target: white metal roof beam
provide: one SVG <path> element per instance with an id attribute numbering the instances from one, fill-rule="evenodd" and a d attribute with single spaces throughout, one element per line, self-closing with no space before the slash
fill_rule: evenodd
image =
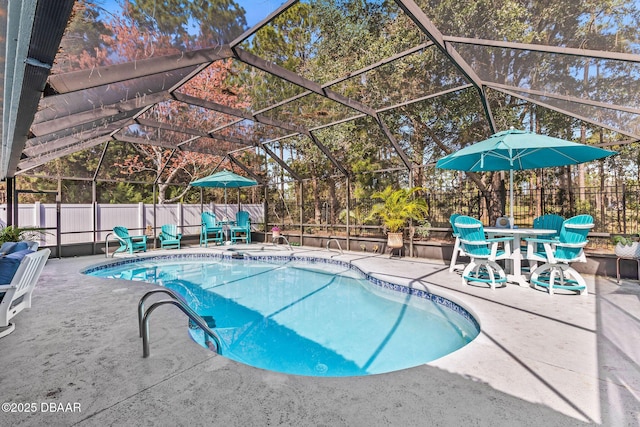
<path id="1" fill-rule="evenodd" d="M 300 86 L 312 92 L 337 102 L 343 105 L 365 114 L 373 118 L 380 124 L 382 123 L 374 109 L 358 101 L 351 99 L 307 79 L 293 72 L 240 49 L 235 47 L 235 51 L 239 60 L 292 83 Z M 385 125 L 381 125 L 385 135 L 391 144 L 403 161 L 408 169 L 411 169 L 411 163 L 407 156 L 388 130 Z M 340 171 L 348 175 L 344 166 L 339 166 Z M 330 156 L 325 148 L 319 146 L 326 155 Z M 330 160 L 335 164 L 338 162 L 331 155 Z M 312 137 L 318 145 L 316 137 Z"/>
<path id="2" fill-rule="evenodd" d="M 361 75 L 387 64 L 414 54 L 435 44 L 430 41 L 429 42 L 423 43 L 416 46 L 386 58 L 361 69 L 349 73 L 345 76 L 323 84 L 322 87 L 325 88 L 350 79 L 357 76 Z"/>
<path id="3" fill-rule="evenodd" d="M 242 145 L 250 147 L 256 147 L 258 144 L 254 142 L 238 138 L 227 136 L 212 133 L 208 133 L 208 137 L 212 139 L 231 143 L 233 144 Z"/>
<path id="4" fill-rule="evenodd" d="M 323 84 L 321 86 L 323 89 L 342 82 L 365 73 L 381 66 L 410 55 L 433 45 L 433 42 L 427 42 L 410 49 L 404 51 L 363 68 L 352 72 L 345 76 Z M 302 98 L 312 93 L 309 89 L 292 97 L 271 105 L 255 112 L 252 114 L 257 115 L 269 111 Z"/>
<path id="5" fill-rule="evenodd" d="M 601 102 L 570 96 L 556 94 L 548 92 L 529 89 L 496 83 L 492 83 L 486 82 L 486 86 L 497 90 L 503 89 L 517 91 L 534 95 L 539 96 L 556 99 L 572 103 L 608 109 L 635 114 L 640 114 L 640 109 Z"/>
<path id="6" fill-rule="evenodd" d="M 55 151 L 71 146 L 83 141 L 110 134 L 114 130 L 107 128 L 97 128 L 81 133 L 62 137 L 52 141 L 37 144 L 32 142 L 29 147 L 28 147 L 23 150 L 23 154 L 31 158 L 35 158 L 46 154 Z"/>
<path id="7" fill-rule="evenodd" d="M 245 32 L 234 40 L 228 45 L 232 48 L 240 44 L 250 37 L 278 16 L 283 13 L 299 1 L 297 0 L 289 0 L 283 4 L 253 27 Z"/>
<path id="8" fill-rule="evenodd" d="M 142 77 L 197 65 L 206 64 L 222 59 L 233 57 L 233 53 L 227 44 L 215 47 L 160 57 L 113 65 L 98 67 L 93 69 L 76 71 L 50 76 L 48 81 L 50 86 L 58 93 L 62 94 Z"/>
<path id="9" fill-rule="evenodd" d="M 386 124 L 380 117 L 376 115 L 375 119 L 379 126 L 398 154 L 406 168 L 409 170 L 413 169 L 415 163 L 411 161 L 402 148 L 400 147 L 395 138 L 389 129 Z"/>
<path id="10" fill-rule="evenodd" d="M 261 185 L 264 185 L 262 178 L 257 175 L 249 168 L 233 156 L 229 154 L 226 156 L 236 165 L 242 169 L 254 179 Z"/>
<path id="11" fill-rule="evenodd" d="M 262 144 L 260 147 L 275 161 L 292 176 L 295 180 L 300 181 L 302 180 L 302 177 L 292 170 L 290 166 L 274 152 L 265 144 Z"/>
<path id="12" fill-rule="evenodd" d="M 343 105 L 374 117 L 375 112 L 372 108 L 328 89 L 325 89 L 320 85 L 276 64 L 259 57 L 236 47 L 234 51 L 238 60 L 285 80 L 324 97 L 331 99 Z"/>
<path id="13" fill-rule="evenodd" d="M 452 45 L 447 43 L 439 30 L 416 3 L 412 0 L 395 0 L 398 5 L 409 16 L 422 32 L 424 32 L 434 43 L 449 59 L 452 63 L 478 90 L 485 113 L 492 133 L 496 133 L 496 127 L 494 119 L 484 91 L 484 86 L 483 82 L 473 69 L 455 49 Z"/>
<path id="14" fill-rule="evenodd" d="M 495 90 L 526 101 L 543 107 L 566 115 L 597 126 L 634 138 L 639 138 L 639 136 L 629 132 L 615 128 L 589 118 L 575 114 L 571 112 L 554 106 L 537 100 L 535 100 L 512 91 L 501 89 L 495 88 Z"/>
<path id="15" fill-rule="evenodd" d="M 62 0 L 53 2 L 30 0 L 4 2 L 3 10 L 6 14 L 7 29 L 2 42 L 6 43 L 4 63 L 4 86 L 2 116 L 2 150 L 0 154 L 0 178 L 13 177 L 29 134 L 29 128 L 35 114 L 61 39 L 74 4 L 73 0 Z"/>
<path id="16" fill-rule="evenodd" d="M 272 119 L 261 114 L 252 115 L 252 114 L 242 110 L 217 103 L 194 97 L 180 93 L 174 92 L 173 96 L 178 101 L 197 106 L 232 116 L 280 128 L 289 131 L 304 133 L 306 129 L 302 128 L 274 119 Z"/>
<path id="17" fill-rule="evenodd" d="M 116 105 L 107 107 L 88 112 L 81 113 L 70 116 L 64 117 L 33 125 L 31 129 L 33 134 L 37 136 L 43 136 L 54 133 L 63 131 L 67 129 L 80 127 L 80 126 L 93 123 L 103 123 L 105 120 L 108 121 L 120 120 L 124 117 L 132 117 L 144 107 L 139 107 L 135 109 L 120 108 Z"/>
<path id="18" fill-rule="evenodd" d="M 119 102 L 113 104 L 101 106 L 90 110 L 77 113 L 48 120 L 42 120 L 40 112 L 36 114 L 32 130 L 36 134 L 42 134 L 49 133 L 61 128 L 78 125 L 79 124 L 101 118 L 105 118 L 122 112 L 138 110 L 144 107 L 150 106 L 173 98 L 167 90 L 153 94 L 145 95 L 141 97 Z M 48 132 L 42 130 L 43 126 L 47 126 Z M 47 99 L 57 98 L 54 96 Z"/>
<path id="19" fill-rule="evenodd" d="M 309 132 L 307 135 L 324 154 L 344 176 L 349 176 L 348 172 L 336 158 L 332 154 L 328 148 L 318 140 L 312 132 Z"/>
<path id="20" fill-rule="evenodd" d="M 560 47 L 536 44 L 512 42 L 469 38 L 463 37 L 443 36 L 443 41 L 480 46 L 494 47 L 527 51 L 567 55 L 603 59 L 630 62 L 640 62 L 640 55 L 627 53 L 615 52 L 608 52 L 596 50 Z"/>
<path id="21" fill-rule="evenodd" d="M 133 114 L 136 112 L 132 111 L 118 114 L 118 115 L 96 120 L 91 122 L 84 123 L 81 125 L 63 129 L 62 131 L 42 135 L 27 140 L 25 147 L 29 148 L 47 143 L 51 143 L 60 138 L 63 138 L 67 136 L 75 136 L 87 132 L 91 132 L 95 130 L 104 130 L 110 132 L 116 132 L 124 126 Z"/>
<path id="22" fill-rule="evenodd" d="M 129 143 L 137 145 L 146 145 L 155 146 L 163 148 L 176 150 L 181 148 L 175 144 L 170 142 L 164 141 L 150 140 L 150 139 L 134 137 L 123 135 L 114 135 L 113 138 L 117 141 Z"/>
<path id="23" fill-rule="evenodd" d="M 29 159 L 19 162 L 18 166 L 21 173 L 61 157 L 104 143 L 112 139 L 110 135 L 105 135 L 91 140 L 83 141 L 76 145 L 70 146 L 68 148 L 52 152 L 48 154 L 31 159 Z"/>
<path id="24" fill-rule="evenodd" d="M 144 119 L 139 117 L 136 120 L 140 125 L 155 128 L 176 132 L 181 133 L 203 137 L 208 136 L 208 133 L 201 131 L 197 129 L 177 126 L 148 119 Z"/>

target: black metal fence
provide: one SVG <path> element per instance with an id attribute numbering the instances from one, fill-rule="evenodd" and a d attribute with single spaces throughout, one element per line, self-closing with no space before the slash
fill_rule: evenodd
<path id="1" fill-rule="evenodd" d="M 514 220 L 518 226 L 531 226 L 535 217 L 548 213 L 555 213 L 566 218 L 580 214 L 591 214 L 595 222 L 594 233 L 629 234 L 638 232 L 640 220 L 640 185 L 621 185 L 617 186 L 576 188 L 570 191 L 546 188 L 533 190 L 517 189 L 514 195 Z M 479 191 L 465 191 L 453 189 L 429 191 L 425 196 L 430 212 L 428 220 L 433 227 L 448 227 L 450 214 L 459 213 L 480 218 L 486 222 L 488 218 L 486 201 Z M 356 227 L 370 224 L 366 219 L 375 200 L 367 199 L 351 200 L 350 206 L 351 224 Z M 305 222 L 320 226 L 342 226 L 346 223 L 344 212 L 340 215 L 335 215 L 336 220 L 334 224 L 325 213 L 327 202 L 322 202 L 323 210 L 321 217 L 321 223 L 317 224 L 305 215 Z M 280 213 L 280 217 L 297 218 L 299 212 L 295 203 L 291 203 L 286 212 Z M 500 197 L 505 202 L 502 211 L 506 216 L 509 211 L 509 196 L 507 192 Z"/>
<path id="2" fill-rule="evenodd" d="M 594 218 L 595 226 L 592 232 L 618 234 L 627 234 L 639 232 L 638 226 L 640 219 L 640 186 L 623 185 L 619 187 L 607 187 L 603 188 L 589 187 L 569 191 L 558 189 L 517 190 L 514 196 L 514 221 L 519 226 L 531 226 L 535 217 L 549 213 L 555 213 L 566 218 L 580 214 L 590 214 Z M 433 227 L 448 227 L 451 214 L 458 213 L 486 220 L 488 216 L 486 201 L 479 191 L 447 190 L 449 191 L 431 191 L 425 195 L 430 214 L 428 219 Z M 351 206 L 357 213 L 355 224 L 359 223 L 358 219 L 366 217 L 375 201 L 371 200 L 359 200 Z M 507 216 L 510 210 L 508 194 L 502 194 L 501 199 L 505 201 L 501 211 Z"/>

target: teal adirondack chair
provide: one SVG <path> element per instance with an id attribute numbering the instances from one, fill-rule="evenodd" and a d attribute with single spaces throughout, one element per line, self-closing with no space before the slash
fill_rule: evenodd
<path id="1" fill-rule="evenodd" d="M 208 242 L 211 241 L 221 244 L 225 243 L 224 242 L 224 238 L 223 227 L 217 223 L 216 215 L 211 212 L 203 212 L 201 215 L 202 224 L 201 229 L 200 242 L 200 246 L 204 245 L 206 247 L 208 246 Z"/>
<path id="2" fill-rule="evenodd" d="M 239 240 L 243 240 L 247 243 L 251 243 L 251 236 L 250 217 L 248 212 L 244 211 L 238 211 L 236 214 L 236 220 L 235 225 L 230 228 L 230 234 L 231 242 L 234 243 Z"/>
<path id="3" fill-rule="evenodd" d="M 551 296 L 557 288 L 572 291 L 587 295 L 587 287 L 584 278 L 574 269 L 570 267 L 570 263 L 577 262 L 587 262 L 583 250 L 588 241 L 587 236 L 590 229 L 594 227 L 593 218 L 589 215 L 578 215 L 564 221 L 557 239 L 527 238 L 527 259 L 538 262 L 544 262 L 544 264 L 534 269 L 531 274 L 530 281 L 533 285 L 547 288 Z M 537 251 L 539 244 L 542 244 L 544 251 Z"/>
<path id="4" fill-rule="evenodd" d="M 456 264 L 458 256 L 466 256 L 460 242 L 460 234 L 455 224 L 455 220 L 461 215 L 459 214 L 452 214 L 449 220 L 453 231 L 452 235 L 455 239 L 454 246 L 449 268 L 449 272 L 452 272 L 457 269 L 463 269 L 465 265 L 461 264 Z"/>
<path id="5" fill-rule="evenodd" d="M 119 242 L 120 246 L 114 253 L 126 252 L 132 254 L 139 251 L 146 252 L 147 248 L 147 236 L 145 235 L 131 236 L 127 228 L 123 226 L 117 226 L 113 228 L 114 234 Z"/>
<path id="6" fill-rule="evenodd" d="M 498 283 L 505 283 L 507 279 L 504 270 L 496 261 L 501 259 L 505 259 L 511 256 L 511 243 L 514 237 L 487 238 L 484 231 L 483 224 L 477 219 L 467 216 L 461 216 L 456 217 L 454 223 L 460 234 L 459 238 L 464 252 L 472 260 L 462 272 L 462 283 L 467 284 L 470 282 L 488 283 L 493 290 Z M 503 250 L 498 249 L 501 242 L 504 246 Z"/>
<path id="7" fill-rule="evenodd" d="M 178 227 L 173 224 L 166 224 L 161 227 L 161 231 L 158 237 L 159 237 L 161 248 L 175 248 L 180 249 L 181 243 L 182 234 L 178 232 Z"/>

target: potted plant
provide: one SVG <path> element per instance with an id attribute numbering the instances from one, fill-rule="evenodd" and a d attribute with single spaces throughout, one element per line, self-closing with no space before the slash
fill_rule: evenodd
<path id="1" fill-rule="evenodd" d="M 416 192 L 424 190 L 422 187 L 414 187 L 407 189 L 402 188 L 394 190 L 390 185 L 382 191 L 373 193 L 371 198 L 381 200 L 381 202 L 374 204 L 370 213 L 367 219 L 379 218 L 382 222 L 387 232 L 388 241 L 387 244 L 391 249 L 402 248 L 403 244 L 402 232 L 409 220 L 423 221 L 428 212 L 428 207 L 425 200 L 414 196 Z"/>
<path id="2" fill-rule="evenodd" d="M 628 236 L 622 235 L 616 235 L 612 237 L 612 240 L 615 245 L 614 251 L 617 256 L 623 258 L 640 258 L 640 234 L 636 233 Z"/>
<path id="3" fill-rule="evenodd" d="M 277 226 L 273 226 L 271 230 L 272 234 L 272 239 L 275 239 L 280 237 L 281 235 L 281 229 Z"/>
<path id="4" fill-rule="evenodd" d="M 34 241 L 42 237 L 45 233 L 41 228 L 31 227 L 21 227 L 11 225 L 0 228 L 0 244 L 7 242 Z"/>

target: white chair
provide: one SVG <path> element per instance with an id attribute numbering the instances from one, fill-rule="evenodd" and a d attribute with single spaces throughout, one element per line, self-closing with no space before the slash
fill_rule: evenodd
<path id="1" fill-rule="evenodd" d="M 15 329 L 15 325 L 8 321 L 21 311 L 31 307 L 31 299 L 33 291 L 51 251 L 47 248 L 27 254 L 22 259 L 12 279 L 10 284 L 0 284 L 0 338 L 10 334 Z"/>
<path id="2" fill-rule="evenodd" d="M 578 215 L 564 221 L 558 239 L 546 239 L 534 238 L 526 239 L 528 244 L 527 259 L 537 262 L 543 262 L 544 264 L 534 269 L 531 274 L 530 280 L 531 284 L 548 289 L 549 294 L 553 295 L 555 290 L 559 289 L 573 291 L 583 295 L 587 295 L 587 285 L 583 277 L 574 269 L 570 267 L 570 263 L 577 262 L 586 262 L 586 257 L 583 250 L 588 241 L 587 236 L 590 229 L 594 227 L 593 218 L 589 215 Z M 537 248 L 542 243 L 543 251 L 538 253 Z"/>
<path id="3" fill-rule="evenodd" d="M 499 284 L 506 283 L 507 279 L 504 269 L 495 261 L 511 257 L 511 243 L 514 237 L 486 238 L 484 231 L 483 224 L 477 219 L 467 216 L 460 216 L 455 219 L 455 225 L 460 234 L 460 239 L 464 252 L 471 260 L 462 273 L 462 283 L 467 284 L 473 282 L 488 283 L 492 290 Z M 504 244 L 504 250 L 498 250 L 498 244 Z"/>
<path id="4" fill-rule="evenodd" d="M 455 224 L 455 219 L 462 215 L 458 214 L 452 214 L 450 217 L 450 222 L 452 229 L 452 236 L 455 237 L 455 241 L 451 259 L 449 267 L 449 272 L 453 272 L 455 270 L 463 270 L 466 265 L 464 264 L 457 264 L 457 260 L 458 256 L 466 256 L 460 242 L 460 234 Z"/>

